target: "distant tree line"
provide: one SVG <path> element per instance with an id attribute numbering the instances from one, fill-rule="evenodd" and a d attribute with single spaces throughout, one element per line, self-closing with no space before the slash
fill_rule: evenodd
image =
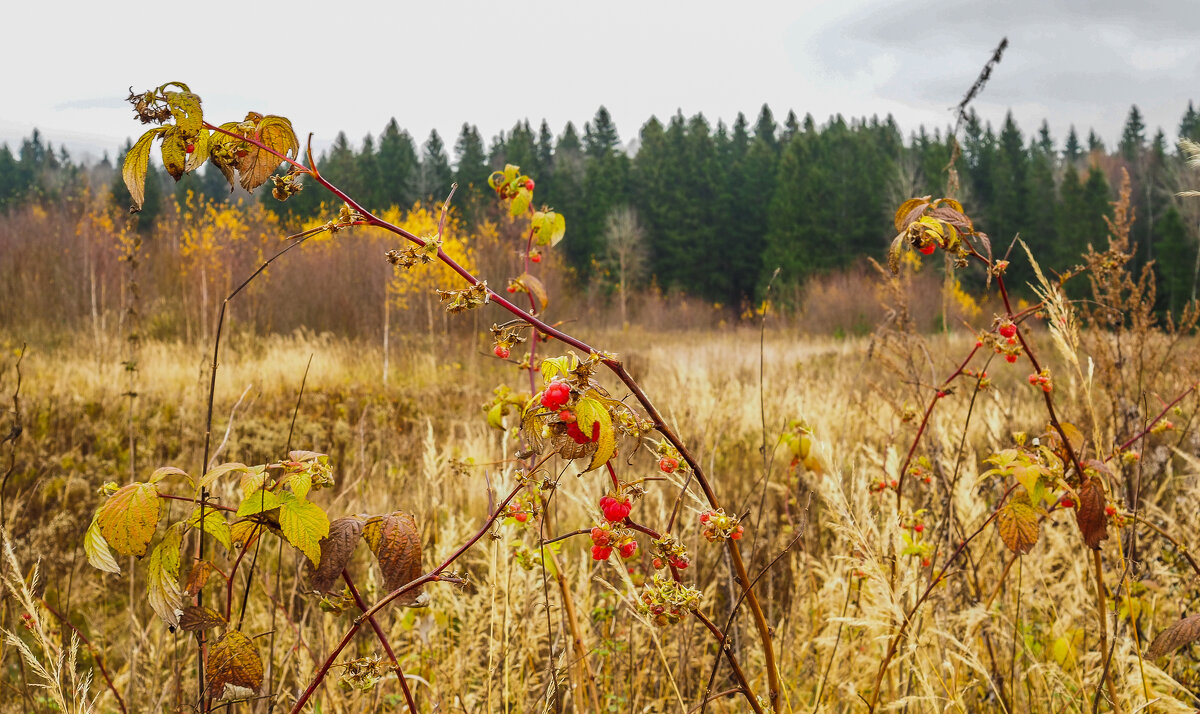
<path id="1" fill-rule="evenodd" d="M 890 240 L 891 213 L 903 199 L 917 195 L 944 195 L 951 149 L 947 130 L 920 128 L 906 138 L 892 117 L 847 120 L 838 114 L 822 122 L 789 112 L 781 125 L 765 104 L 753 124 L 740 112 L 731 125 L 710 123 L 702 114 L 647 120 L 634 141 L 624 145 L 607 110 L 602 106 L 580 132 L 571 122 L 556 136 L 543 119 L 536 130 L 525 120 L 485 143 L 476 126 L 464 123 L 451 148 L 435 130 L 420 144 L 392 118 L 377 138 L 368 134 L 357 148 L 343 132 L 317 160 L 321 173 L 373 208 L 442 199 L 453 181 L 460 185 L 453 203 L 469 225 L 495 214 L 486 181 L 490 171 L 515 163 L 537 180 L 536 199 L 568 216 L 567 261 L 582 282 L 602 269 L 612 241 L 610 214 L 632 209 L 644 247 L 645 277 L 665 291 L 680 290 L 718 304 L 739 305 L 758 299 L 770 274 L 779 266 L 781 283 L 799 284 L 813 274 L 844 269 L 869 256 L 882 256 Z M 1175 191 L 1197 187 L 1176 147 L 1168 144 L 1161 128 L 1150 136 L 1138 107 L 1130 108 L 1119 142 L 1110 150 L 1093 131 L 1082 139 L 1073 126 L 1061 145 L 1051 136 L 1046 122 L 1026 135 L 1009 114 L 998 129 L 971 112 L 963 124 L 958 196 L 1001 253 L 1018 234 L 1046 266 L 1063 270 L 1091 244 L 1103 247 L 1110 201 L 1123 168 L 1132 176 L 1136 217 L 1134 236 L 1139 262 L 1157 261 L 1161 308 L 1175 310 L 1197 293 L 1199 208 L 1175 199 Z M 128 202 L 117 168 L 108 159 L 86 168 L 43 141 L 36 131 L 15 153 L 0 145 L 0 210 L 30 199 L 45 203 L 67 202 L 83 176 L 113 185 L 114 202 Z M 160 171 L 148 184 L 142 225 L 152 222 L 166 200 L 193 191 L 222 201 L 231 193 L 217 171 L 204 171 L 173 186 Z M 318 191 L 303 192 L 281 205 L 263 191 L 262 200 L 288 222 L 315 217 L 329 197 Z M 1178 136 L 1200 140 L 1200 117 L 1190 102 L 1178 126 Z M 1019 249 L 1012 256 L 1020 284 L 1032 276 Z"/>

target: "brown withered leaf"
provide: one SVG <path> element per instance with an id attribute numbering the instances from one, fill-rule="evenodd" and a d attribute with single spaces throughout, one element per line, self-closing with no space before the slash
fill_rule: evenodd
<path id="1" fill-rule="evenodd" d="M 907 229 L 908 225 L 919 218 L 925 210 L 929 204 L 931 196 L 927 196 L 919 198 L 911 198 L 904 202 L 897 210 L 894 217 L 894 224 L 897 231 L 903 234 Z"/>
<path id="2" fill-rule="evenodd" d="M 179 626 L 183 631 L 194 632 L 227 625 L 226 620 L 221 614 L 210 608 L 189 605 L 184 608 L 179 621 Z"/>
<path id="3" fill-rule="evenodd" d="M 411 514 L 397 511 L 387 515 L 371 517 L 363 526 L 363 535 L 378 561 L 384 577 L 385 590 L 391 592 L 422 576 L 422 543 L 415 519 Z M 399 605 L 421 606 L 425 601 L 420 598 L 423 589 L 419 587 L 406 593 L 396 601 Z"/>
<path id="4" fill-rule="evenodd" d="M 1078 491 L 1079 501 L 1075 515 L 1081 534 L 1086 545 L 1093 550 L 1099 550 L 1101 541 L 1108 539 L 1106 506 L 1103 488 L 1098 479 L 1088 478 L 1082 485 Z"/>
<path id="5" fill-rule="evenodd" d="M 548 306 L 548 293 L 543 283 L 537 278 L 527 272 L 521 275 L 517 280 L 537 301 L 542 311 Z"/>
<path id="6" fill-rule="evenodd" d="M 942 205 L 929 211 L 927 215 L 935 218 L 953 226 L 959 231 L 965 233 L 969 233 L 973 232 L 973 225 L 970 219 L 966 215 L 950 206 Z"/>
<path id="7" fill-rule="evenodd" d="M 199 593 L 207 582 L 215 567 L 212 563 L 206 560 L 203 560 L 194 562 L 190 570 L 183 592 L 186 597 L 193 597 Z"/>
<path id="8" fill-rule="evenodd" d="M 205 670 L 210 696 L 220 697 L 227 684 L 247 688 L 257 692 L 263 681 L 263 663 L 253 643 L 247 636 L 236 630 L 229 630 L 218 639 L 211 648 Z"/>
<path id="9" fill-rule="evenodd" d="M 297 154 L 299 143 L 289 120 L 283 117 L 271 115 L 263 116 L 253 112 L 249 112 L 244 123 L 254 123 L 253 138 L 278 153 L 294 159 Z M 243 155 L 236 157 L 239 182 L 244 189 L 252 191 L 268 179 L 281 162 L 277 155 L 250 144 Z"/>
<path id="10" fill-rule="evenodd" d="M 905 235 L 903 232 L 896 235 L 889 248 L 887 264 L 890 272 L 894 275 L 899 273 L 901 252 Z"/>
<path id="11" fill-rule="evenodd" d="M 1171 625 L 1160 633 L 1145 652 L 1144 657 L 1150 661 L 1167 655 L 1179 648 L 1200 639 L 1200 613 L 1183 619 Z"/>
<path id="12" fill-rule="evenodd" d="M 311 588 L 322 594 L 329 594 L 352 556 L 354 550 L 363 534 L 364 519 L 358 516 L 350 516 L 337 519 L 331 523 L 329 535 L 319 541 L 320 555 L 319 566 L 314 568 L 310 561 L 306 560 L 306 570 Z"/>
<path id="13" fill-rule="evenodd" d="M 1037 541 L 1039 535 L 1038 516 L 1037 512 L 1030 504 L 1027 499 L 1011 499 L 998 513 L 996 523 L 997 529 L 1006 546 L 1015 554 L 1022 555 L 1029 552 Z"/>

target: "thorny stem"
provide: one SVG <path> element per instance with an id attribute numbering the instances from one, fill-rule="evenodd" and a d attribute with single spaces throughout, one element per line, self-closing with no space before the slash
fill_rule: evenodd
<path id="1" fill-rule="evenodd" d="M 541 332 L 587 354 L 604 355 L 602 361 L 630 390 L 651 418 L 657 430 L 677 449 L 691 467 L 708 502 L 714 510 L 720 508 L 719 501 L 702 467 L 667 423 L 641 388 L 615 356 L 598 350 L 521 309 L 487 286 L 488 299 Z M 730 539 L 726 541 L 737 579 L 750 606 L 763 648 L 768 680 L 768 699 L 771 707 L 777 711 L 781 687 L 772 638 L 772 629 L 768 623 L 757 595 L 753 592 L 750 579 L 736 541 Z M 270 153 L 313 177 L 317 182 L 345 203 L 362 217 L 365 224 L 381 228 L 423 247 L 427 242 L 406 230 L 376 216 L 313 169 L 304 167 L 288 157 L 254 139 L 235 134 L 205 122 L 206 128 L 238 138 Z M 473 286 L 479 285 L 481 281 L 439 247 L 436 258 Z M 401 592 L 396 591 L 372 608 L 372 612 L 398 596 Z"/>
<path id="2" fill-rule="evenodd" d="M 698 610 L 692 613 L 713 635 L 716 639 L 718 647 L 729 663 L 734 676 L 740 687 L 730 692 L 740 691 L 756 714 L 764 714 L 761 706 L 753 695 L 744 673 L 727 640 L 727 634 L 715 625 L 708 617 Z M 702 711 L 710 699 L 708 692 L 711 685 L 704 692 L 704 699 L 698 708 Z"/>
<path id="3" fill-rule="evenodd" d="M 450 554 L 441 564 L 424 575 L 389 593 L 360 615 L 322 665 L 299 698 L 291 710 L 291 714 L 299 714 L 311 696 L 324 680 L 330 668 L 358 630 L 364 620 L 368 620 L 394 600 L 404 594 L 427 583 L 442 579 L 439 575 L 489 532 L 497 519 L 504 511 L 510 501 L 525 487 L 518 483 L 496 507 L 478 531 L 467 541 Z"/>
<path id="4" fill-rule="evenodd" d="M 418 710 L 399 662 L 388 639 L 374 617 L 370 615 L 368 619 L 375 633 L 391 662 L 397 676 L 409 710 L 413 714 L 417 714 Z M 343 568 L 342 576 L 356 604 L 361 611 L 365 612 L 367 608 L 347 570 Z"/>

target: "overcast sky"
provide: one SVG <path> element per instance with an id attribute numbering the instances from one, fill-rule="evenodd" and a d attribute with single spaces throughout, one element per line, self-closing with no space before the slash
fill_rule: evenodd
<path id="1" fill-rule="evenodd" d="M 922 2 L 859 0 L 773 2 L 458 0 L 416 3 L 345 0 L 330 2 L 147 3 L 31 0 L 6 7 L 0 108 L 0 141 L 14 147 L 37 126 L 48 140 L 96 156 L 142 131 L 122 97 L 171 80 L 184 81 L 203 97 L 206 116 L 219 122 L 242 118 L 247 110 L 287 115 L 300 133 L 314 132 L 321 147 L 343 129 L 356 145 L 367 132 L 377 135 L 392 116 L 420 142 L 436 127 L 450 148 L 464 120 L 477 125 L 486 140 L 525 117 L 535 124 L 545 117 L 557 135 L 568 120 L 581 127 L 603 103 L 611 112 L 626 143 L 648 117 L 703 112 L 712 124 L 744 111 L 752 123 L 762 103 L 769 103 L 781 123 L 789 108 L 823 122 L 835 112 L 848 117 L 892 113 L 906 134 L 920 125 L 947 126 L 954 106 L 1002 36 L 1009 37 L 1009 50 L 975 107 L 983 117 L 998 125 L 1010 108 L 1027 135 L 1046 118 L 1059 147 L 1073 122 L 1083 138 L 1092 127 L 1112 146 L 1131 104 L 1141 107 L 1151 133 L 1160 125 L 1172 140 L 1189 99 L 1200 99 L 1200 4 L 1193 0 L 933 0 Z"/>

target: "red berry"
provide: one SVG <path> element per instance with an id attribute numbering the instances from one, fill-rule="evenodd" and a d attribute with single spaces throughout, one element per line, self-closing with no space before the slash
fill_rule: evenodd
<path id="1" fill-rule="evenodd" d="M 528 520 L 528 514 L 524 512 L 519 512 L 513 516 L 518 522 L 523 523 Z"/>
<path id="2" fill-rule="evenodd" d="M 590 535 L 594 545 L 603 547 L 609 545 L 609 532 L 603 528 L 595 527 L 591 531 Z"/>
<path id="3" fill-rule="evenodd" d="M 681 570 L 687 568 L 690 564 L 689 560 L 685 557 L 679 556 L 673 556 L 670 561 L 672 566 L 676 568 Z"/>
<path id="4" fill-rule="evenodd" d="M 516 292 L 516 286 L 511 284 L 507 286 L 506 291 L 511 294 Z"/>
<path id="5" fill-rule="evenodd" d="M 658 570 L 662 569 L 665 566 L 660 558 L 657 557 L 653 559 L 652 564 L 655 569 Z"/>
<path id="6" fill-rule="evenodd" d="M 919 252 L 925 255 L 929 255 L 933 254 L 937 246 L 936 242 L 931 242 L 919 248 Z"/>
<path id="7" fill-rule="evenodd" d="M 923 558 L 921 562 L 921 566 L 927 568 L 930 566 L 930 562 L 929 558 Z"/>
<path id="8" fill-rule="evenodd" d="M 674 472 L 678 468 L 679 460 L 672 457 L 664 457 L 659 460 L 658 465 L 661 471 L 669 474 Z"/>
<path id="9" fill-rule="evenodd" d="M 565 382 L 553 382 L 543 390 L 541 405 L 547 409 L 557 411 L 569 401 L 570 397 L 570 389 Z"/>
<path id="10" fill-rule="evenodd" d="M 591 550 L 593 559 L 598 561 L 607 559 L 611 554 L 613 548 L 606 546 L 602 546 L 594 545 Z"/>
<path id="11" fill-rule="evenodd" d="M 894 479 L 889 482 L 890 487 L 893 488 L 897 488 L 898 486 L 898 481 Z"/>
<path id="12" fill-rule="evenodd" d="M 530 254 L 530 260 L 535 263 L 540 263 L 542 258 L 540 253 L 535 252 Z"/>
<path id="13" fill-rule="evenodd" d="M 618 549 L 621 557 L 627 559 L 633 556 L 638 547 L 637 541 L 630 541 L 620 545 Z"/>
<path id="14" fill-rule="evenodd" d="M 565 423 L 573 423 L 576 421 L 576 417 L 574 413 L 569 410 L 561 410 L 558 415 L 559 420 Z"/>
<path id="15" fill-rule="evenodd" d="M 923 532 L 924 528 L 923 524 L 918 523 L 914 526 L 914 530 L 918 533 L 919 533 Z"/>
<path id="16" fill-rule="evenodd" d="M 533 191 L 535 186 L 535 182 L 531 179 L 527 179 L 525 186 L 529 191 Z"/>
<path id="17" fill-rule="evenodd" d="M 188 143 L 185 148 L 185 153 L 190 154 L 194 153 L 195 148 L 193 143 Z"/>
<path id="18" fill-rule="evenodd" d="M 580 428 L 576 422 L 572 422 L 568 424 L 567 433 L 577 444 L 585 444 L 590 441 Z"/>
<path id="19" fill-rule="evenodd" d="M 1017 354 L 1005 354 L 1005 360 L 1010 363 L 1015 363 L 1017 360 Z"/>
<path id="20" fill-rule="evenodd" d="M 1000 335 L 1006 338 L 1012 338 L 1015 336 L 1017 329 L 1013 323 L 1008 322 L 1001 325 L 998 331 Z"/>
<path id="21" fill-rule="evenodd" d="M 1064 496 L 1061 500 L 1062 506 L 1066 508 L 1073 508 L 1074 504 L 1073 500 L 1069 497 Z"/>
<path id="22" fill-rule="evenodd" d="M 496 345 L 494 349 L 494 354 L 498 357 L 504 359 L 508 358 L 510 354 L 510 349 L 502 345 Z"/>
<path id="23" fill-rule="evenodd" d="M 701 523 L 708 523 L 711 517 L 711 512 L 704 512 L 700 515 L 699 519 Z"/>
<path id="24" fill-rule="evenodd" d="M 631 511 L 631 502 L 627 499 L 619 501 L 611 497 L 608 503 L 601 503 L 601 509 L 606 519 L 611 522 L 618 522 L 623 520 L 628 516 Z"/>
<path id="25" fill-rule="evenodd" d="M 923 483 L 928 484 L 932 483 L 931 482 L 931 477 L 927 476 L 922 479 Z"/>
<path id="26" fill-rule="evenodd" d="M 744 530 L 743 526 L 739 525 L 730 533 L 730 538 L 734 540 L 740 540 L 743 534 Z"/>
<path id="27" fill-rule="evenodd" d="M 1115 515 L 1117 510 L 1115 506 L 1111 505 L 1108 505 L 1105 510 L 1107 515 L 1110 516 Z"/>

